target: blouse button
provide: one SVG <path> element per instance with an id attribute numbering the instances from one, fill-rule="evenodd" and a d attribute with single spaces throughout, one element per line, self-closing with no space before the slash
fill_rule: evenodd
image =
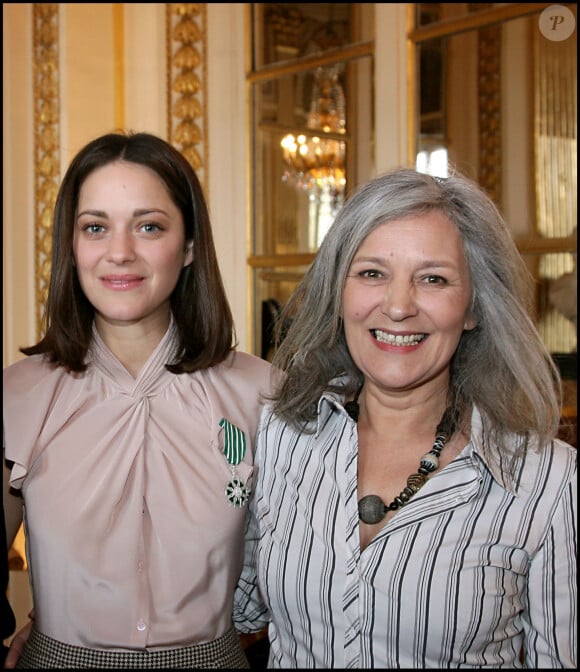
<path id="1" fill-rule="evenodd" d="M 143 561 L 139 561 L 137 565 L 138 572 L 141 573 L 143 571 L 143 567 L 144 567 Z"/>
<path id="2" fill-rule="evenodd" d="M 139 631 L 143 631 L 147 628 L 147 624 L 142 620 L 139 620 L 137 624 L 137 628 Z"/>

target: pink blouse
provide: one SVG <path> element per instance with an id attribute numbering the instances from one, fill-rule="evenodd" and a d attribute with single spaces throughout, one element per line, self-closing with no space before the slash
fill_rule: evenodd
<path id="1" fill-rule="evenodd" d="M 224 431 L 219 423 L 223 417 L 245 433 L 247 450 L 236 470 L 241 482 L 251 485 L 254 439 L 262 401 L 259 393 L 270 388 L 270 364 L 248 353 L 232 353 L 225 363 L 197 373 L 176 375 L 164 369 L 175 348 L 175 328 L 173 324 L 135 380 L 108 349 L 95 330 L 90 365 L 86 373 L 67 373 L 63 367 L 53 368 L 39 356 L 27 357 L 4 370 L 4 421 L 6 458 L 13 461 L 11 486 L 22 489 L 25 505 L 26 545 L 37 627 L 42 633 L 66 643 L 94 648 L 161 649 L 205 642 L 223 635 L 231 626 L 233 593 L 241 570 L 245 506 L 234 506 L 226 496 L 226 488 L 232 477 L 232 468 L 224 453 Z"/>

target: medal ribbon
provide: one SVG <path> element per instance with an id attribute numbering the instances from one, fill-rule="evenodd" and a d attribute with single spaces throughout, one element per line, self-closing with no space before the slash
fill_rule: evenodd
<path id="1" fill-rule="evenodd" d="M 246 438 L 243 432 L 224 417 L 219 422 L 220 427 L 224 430 L 224 447 L 223 452 L 229 465 L 232 473 L 230 481 L 226 484 L 225 493 L 227 499 L 231 505 L 237 508 L 244 506 L 248 501 L 250 493 L 249 488 L 240 479 L 237 474 L 236 465 L 240 464 L 246 452 Z"/>
<path id="2" fill-rule="evenodd" d="M 244 433 L 237 427 L 231 423 L 226 418 L 222 418 L 219 422 L 220 427 L 224 429 L 225 434 L 224 447 L 224 454 L 228 463 L 234 466 L 239 464 L 242 460 L 246 451 L 246 438 Z"/>

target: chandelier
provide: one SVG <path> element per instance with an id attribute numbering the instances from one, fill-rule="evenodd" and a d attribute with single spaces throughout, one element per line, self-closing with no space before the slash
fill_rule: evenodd
<path id="1" fill-rule="evenodd" d="M 293 183 L 300 189 L 307 191 L 312 198 L 331 198 L 336 209 L 342 205 L 345 185 L 345 163 L 346 143 L 340 136 L 346 134 L 345 101 L 344 93 L 340 83 L 338 65 L 318 67 L 315 71 L 310 110 L 307 119 L 306 130 L 311 132 L 295 134 L 287 134 L 280 142 L 286 169 L 282 177 L 284 182 Z"/>

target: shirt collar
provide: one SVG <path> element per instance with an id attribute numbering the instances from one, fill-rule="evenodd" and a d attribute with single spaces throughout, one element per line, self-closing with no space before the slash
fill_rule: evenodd
<path id="1" fill-rule="evenodd" d="M 318 437 L 323 428 L 326 424 L 331 414 L 336 413 L 343 416 L 347 421 L 354 422 L 347 413 L 344 407 L 345 399 L 345 395 L 340 393 L 327 390 L 323 392 L 318 402 L 317 409 L 317 423 L 316 436 Z M 332 380 L 330 386 L 339 385 L 344 385 L 348 380 L 346 376 L 341 376 Z"/>
<path id="2" fill-rule="evenodd" d="M 495 450 L 490 445 L 491 439 L 487 430 L 480 412 L 477 407 L 474 407 L 472 413 L 470 442 L 472 455 L 485 466 L 493 478 L 500 486 L 517 497 L 517 487 L 512 483 L 511 479 L 506 479 L 502 467 L 502 463 L 509 459 L 509 456 L 500 455 L 499 451 Z M 517 436 L 513 436 L 514 448 L 516 443 L 523 440 Z"/>

